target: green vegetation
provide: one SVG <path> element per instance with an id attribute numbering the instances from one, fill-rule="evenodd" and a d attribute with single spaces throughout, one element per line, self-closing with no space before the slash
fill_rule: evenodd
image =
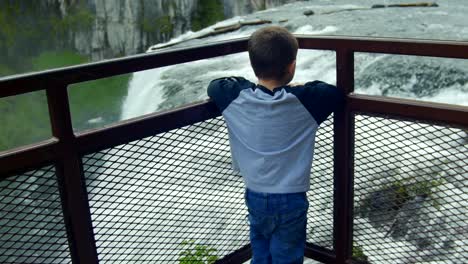
<path id="1" fill-rule="evenodd" d="M 30 144 L 40 140 L 46 139 L 50 137 L 51 133 L 48 116 L 48 112 L 45 93 L 41 91 L 10 97 L 0 99 L 0 122 L 1 126 L 0 135 L 0 151 L 26 144 Z"/>
<path id="2" fill-rule="evenodd" d="M 144 32 L 150 33 L 159 32 L 165 34 L 171 34 L 173 30 L 173 25 L 170 16 L 166 15 L 167 16 L 162 16 L 157 18 L 153 20 L 154 19 L 145 18 L 142 23 L 142 28 Z"/>
<path id="3" fill-rule="evenodd" d="M 85 63 L 89 60 L 84 56 L 83 56 L 71 51 L 59 51 L 61 52 L 53 51 L 46 51 L 31 59 L 32 71 L 39 71 L 54 68 L 69 66 L 79 64 Z"/>
<path id="4" fill-rule="evenodd" d="M 400 180 L 384 185 L 378 190 L 370 194 L 360 201 L 360 205 L 355 210 L 355 214 L 361 217 L 369 217 L 370 214 L 385 214 L 391 211 L 396 212 L 408 202 L 418 197 L 425 197 L 427 201 L 431 202 L 433 207 L 440 209 L 440 204 L 435 194 L 438 187 L 444 183 L 444 179 L 438 178 L 440 179 L 432 180 L 424 179 L 426 180 L 413 181 L 413 179 Z M 433 177 L 440 177 L 436 172 Z"/>
<path id="5" fill-rule="evenodd" d="M 98 80 L 74 84 L 69 87 L 69 93 L 70 105 L 73 121 L 74 128 L 78 130 L 101 127 L 105 124 L 118 121 L 119 119 L 122 101 L 127 93 L 127 89 L 131 74 L 126 74 Z M 91 124 L 86 121 L 96 118 L 103 118 L 102 122 Z"/>
<path id="6" fill-rule="evenodd" d="M 0 64 L 0 77 L 2 76 L 6 76 L 14 74 L 14 71 L 11 69 L 6 65 L 4 65 Z"/>
<path id="7" fill-rule="evenodd" d="M 22 95 L 0 99 L 0 122 L 2 125 L 0 132 L 0 151 L 26 144 L 49 138 L 51 136 L 46 97 L 44 91 L 39 91 Z M 118 120 L 120 113 L 121 98 L 125 96 L 130 75 L 122 75 L 109 78 L 76 84 L 69 86 L 69 92 L 70 106 L 75 130 L 80 130 L 103 125 Z M 71 51 L 48 51 L 42 53 L 38 56 L 33 58 L 27 63 L 32 65 L 32 70 L 36 71 L 79 64 L 90 61 L 87 58 Z M 102 123 L 90 124 L 86 121 L 100 116 L 104 119 Z M 8 70 L 8 68 L 0 67 L 0 73 Z"/>
<path id="8" fill-rule="evenodd" d="M 85 30 L 91 28 L 95 20 L 95 15 L 88 9 L 82 5 L 74 6 L 71 11 L 70 9 L 68 15 L 62 18 L 57 18 L 55 17 L 51 19 L 51 23 L 53 28 L 54 33 L 61 37 L 65 37 L 66 34 L 70 31 L 78 31 Z"/>
<path id="9" fill-rule="evenodd" d="M 217 22 L 225 19 L 224 15 L 223 6 L 221 0 L 200 0 L 196 11 L 192 18 L 191 22 L 193 31 L 197 31 L 214 24 Z"/>
<path id="10" fill-rule="evenodd" d="M 70 40 L 69 36 L 75 32 L 90 29 L 95 21 L 95 16 L 84 1 L 76 1 L 68 6 L 66 11 L 67 15 L 62 17 L 60 7 L 57 3 L 44 3 L 44 1 L 5 1 L 0 4 L 0 48 L 2 51 L 0 54 L 0 64 L 7 65 L 10 70 L 9 72 L 0 71 L 0 76 L 15 73 L 22 73 L 31 71 L 31 65 L 28 64 L 30 59 L 36 56 L 45 50 L 58 49 L 68 46 Z"/>
<path id="11" fill-rule="evenodd" d="M 417 196 L 423 196 L 431 199 L 432 204 L 435 208 L 439 208 L 440 205 L 434 196 L 434 190 L 438 187 L 443 184 L 443 179 L 437 180 L 425 180 L 413 183 L 405 183 L 401 181 L 398 181 L 392 184 L 392 186 L 395 191 L 396 196 L 397 200 L 395 202 L 396 206 L 400 206 L 405 203 L 405 202 L 414 198 Z"/>
<path id="12" fill-rule="evenodd" d="M 363 262 L 368 262 L 368 257 L 364 252 L 361 246 L 358 245 L 353 243 L 352 252 L 352 258 L 354 261 Z"/>
<path id="13" fill-rule="evenodd" d="M 208 246 L 196 244 L 194 240 L 186 240 L 181 243 L 182 251 L 180 254 L 179 263 L 182 264 L 210 264 L 214 263 L 220 258 L 215 254 L 217 249 Z"/>

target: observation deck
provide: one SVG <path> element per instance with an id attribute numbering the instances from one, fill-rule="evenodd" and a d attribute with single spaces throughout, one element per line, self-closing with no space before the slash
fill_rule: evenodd
<path id="1" fill-rule="evenodd" d="M 224 122 L 212 101 L 193 103 L 170 111 L 155 113 L 119 122 L 99 129 L 77 132 L 73 130 L 67 87 L 75 83 L 247 51 L 247 39 L 233 40 L 204 46 L 176 49 L 0 79 L 0 98 L 32 92 L 46 91 L 53 138 L 0 153 L 0 263 L 179 263 L 187 246 L 215 249 L 216 263 L 243 263 L 251 259 L 241 177 L 230 170 L 228 139 Z M 466 207 L 466 185 L 463 193 L 454 195 L 453 189 L 438 189 L 437 197 L 455 197 L 450 206 L 436 206 L 433 203 L 422 203 L 422 207 L 438 210 L 436 213 L 451 216 L 453 223 L 424 223 L 424 219 L 414 225 L 425 225 L 428 234 L 425 238 L 407 237 L 408 243 L 378 235 L 365 225 L 371 216 L 380 220 L 373 227 L 389 231 L 388 215 L 418 197 L 435 199 L 427 189 L 437 188 L 429 177 L 435 173 L 444 173 L 444 179 L 452 179 L 451 184 L 466 184 L 466 175 L 468 174 L 468 142 L 454 147 L 450 138 L 462 138 L 468 134 L 468 107 L 354 94 L 354 62 L 356 52 L 468 59 L 468 44 L 465 42 L 298 36 L 300 49 L 328 50 L 335 53 L 337 86 L 347 94 L 345 108 L 337 112 L 320 126 L 309 195 L 308 240 L 304 256 L 324 263 L 367 263 L 370 256 L 372 263 L 397 263 L 410 252 L 427 249 L 431 241 L 441 238 L 447 245 L 434 246 L 433 253 L 441 255 L 444 263 L 460 263 L 468 260 L 465 254 L 454 253 L 453 247 L 467 248 L 468 220 L 466 215 L 453 215 L 453 207 Z M 402 177 L 393 175 L 381 166 L 383 160 L 391 163 L 395 154 L 405 156 L 407 171 L 400 172 L 405 175 L 419 175 L 402 184 Z M 398 188 L 396 199 L 390 207 L 381 208 L 371 201 L 383 196 L 376 194 L 375 186 L 381 184 L 385 189 Z M 400 180 L 397 185 L 385 188 L 385 183 L 377 182 L 364 186 L 364 183 L 375 179 L 375 174 Z M 436 144 L 414 144 L 417 137 L 437 137 Z M 434 152 L 447 151 L 444 159 L 431 154 Z M 443 237 L 452 234 L 463 236 L 457 240 Z M 420 209 L 408 209 L 410 214 L 422 214 Z M 422 185 L 427 191 L 414 191 Z M 425 164 L 421 170 L 415 169 L 419 164 Z"/>

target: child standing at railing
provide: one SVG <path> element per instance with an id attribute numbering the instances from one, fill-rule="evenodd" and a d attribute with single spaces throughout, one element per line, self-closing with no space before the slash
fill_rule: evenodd
<path id="1" fill-rule="evenodd" d="M 335 110 L 343 103 L 343 93 L 334 86 L 320 81 L 315 81 L 293 86 L 287 84 L 294 78 L 298 43 L 295 37 L 282 27 L 271 26 L 255 31 L 247 43 L 251 65 L 258 79 L 257 85 L 241 77 L 233 77 L 217 79 L 211 82 L 208 88 L 208 94 L 220 110 L 227 124 L 234 169 L 239 170 L 244 180 L 246 187 L 245 198 L 249 213 L 251 247 L 253 252 L 252 263 L 303 263 L 306 230 L 308 203 L 306 193 L 310 187 L 310 174 L 315 142 L 315 135 L 319 125 Z"/>

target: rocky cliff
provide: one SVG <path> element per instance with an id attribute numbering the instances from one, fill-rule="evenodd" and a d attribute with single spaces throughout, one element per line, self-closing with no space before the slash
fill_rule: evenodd
<path id="1" fill-rule="evenodd" d="M 47 0 L 41 1 L 19 0 L 2 0 L 0 4 L 0 60 L 4 62 L 13 63 L 20 57 L 34 56 L 46 50 L 72 49 L 94 60 L 98 60 L 134 54 L 144 52 L 149 46 L 166 41 L 189 30 L 196 31 L 227 18 L 266 9 L 297 0 Z"/>
<path id="2" fill-rule="evenodd" d="M 293 0 L 173 0 L 135 0 L 131 1 L 119 0 L 88 0 L 95 15 L 95 22 L 92 29 L 74 33 L 72 37 L 75 48 L 81 53 L 89 54 L 95 60 L 123 55 L 140 53 L 153 44 L 166 41 L 189 30 L 197 30 L 222 19 L 249 13 L 283 4 Z M 64 0 L 58 0 L 65 4 Z"/>

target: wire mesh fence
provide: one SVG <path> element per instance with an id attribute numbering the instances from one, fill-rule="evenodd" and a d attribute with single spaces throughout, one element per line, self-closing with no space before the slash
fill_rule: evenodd
<path id="1" fill-rule="evenodd" d="M 208 249 L 216 249 L 215 255 L 221 257 L 248 244 L 248 227 L 243 197 L 244 190 L 241 177 L 231 171 L 230 155 L 224 122 L 218 118 L 122 145 L 84 157 L 84 167 L 99 257 L 103 262 L 144 262 L 153 263 L 170 262 L 175 263 L 183 256 L 179 255 L 188 247 L 204 246 Z"/>
<path id="2" fill-rule="evenodd" d="M 0 181 L 0 263 L 71 263 L 71 261 L 59 193 L 54 167 L 50 166 L 25 173 L 21 175 L 13 176 Z"/>
<path id="3" fill-rule="evenodd" d="M 401 120 L 379 116 L 355 115 L 355 188 L 354 243 L 355 257 L 374 263 L 436 263 L 468 263 L 468 237 L 467 190 L 466 183 L 468 179 L 468 130 L 447 127 L 415 121 Z"/>
<path id="4" fill-rule="evenodd" d="M 317 245 L 331 249 L 333 248 L 333 168 L 334 164 L 333 157 L 333 116 L 330 116 L 327 120 L 322 123 L 317 133 L 315 147 L 313 164 L 311 174 L 311 186 L 308 195 L 309 204 L 307 234 L 307 242 L 313 243 Z"/>
<path id="5" fill-rule="evenodd" d="M 232 171 L 227 131 L 222 118 L 216 118 L 88 155 L 83 158 L 84 169 L 99 257 L 104 263 L 123 262 L 178 262 L 184 255 L 184 250 L 201 246 L 206 250 L 215 249 L 214 255 L 220 258 L 248 244 L 249 240 L 247 212 L 244 202 L 244 186 L 241 176 Z M 333 165 L 332 156 L 322 157 L 319 150 L 313 174 L 311 197 L 311 209 L 309 213 L 309 240 L 331 245 L 332 215 Z M 331 121 L 328 120 L 318 136 L 317 145 L 332 153 Z"/>

